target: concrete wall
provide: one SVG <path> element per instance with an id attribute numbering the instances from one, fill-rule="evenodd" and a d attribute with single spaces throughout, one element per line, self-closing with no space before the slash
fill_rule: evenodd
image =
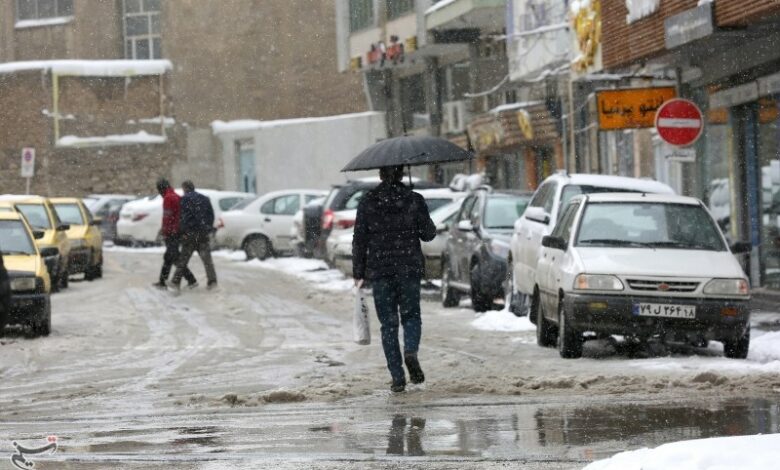
<path id="1" fill-rule="evenodd" d="M 342 117 L 285 124 L 283 120 L 278 124 L 260 129 L 219 134 L 224 158 L 224 188 L 229 189 L 238 189 L 236 141 L 249 139 L 254 143 L 257 184 L 257 192 L 261 194 L 270 191 L 293 188 L 328 189 L 332 183 L 344 182 L 347 178 L 366 176 L 366 173 L 341 174 L 340 169 L 362 150 L 386 136 L 384 113 L 361 113 Z"/>

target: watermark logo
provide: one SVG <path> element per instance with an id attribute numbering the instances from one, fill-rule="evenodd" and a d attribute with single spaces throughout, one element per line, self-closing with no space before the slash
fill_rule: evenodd
<path id="1" fill-rule="evenodd" d="M 35 448 L 27 448 L 14 441 L 13 445 L 16 451 L 10 458 L 11 462 L 15 468 L 23 470 L 29 470 L 33 468 L 35 464 L 33 460 L 27 457 L 30 455 L 38 455 L 47 453 L 51 455 L 55 453 L 57 449 L 57 436 L 47 436 L 47 445 Z"/>

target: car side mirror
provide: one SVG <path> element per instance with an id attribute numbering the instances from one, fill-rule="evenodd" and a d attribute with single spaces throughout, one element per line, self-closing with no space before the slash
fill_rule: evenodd
<path id="1" fill-rule="evenodd" d="M 458 230 L 465 232 L 470 232 L 474 231 L 474 228 L 470 220 L 462 220 L 458 222 L 457 226 Z"/>
<path id="2" fill-rule="evenodd" d="M 45 235 L 45 231 L 39 230 L 35 230 L 32 232 L 34 240 L 35 239 L 38 240 L 42 239 Z"/>
<path id="3" fill-rule="evenodd" d="M 448 229 L 447 225 L 443 223 L 440 223 L 436 225 L 436 232 L 440 234 L 446 232 Z"/>
<path id="4" fill-rule="evenodd" d="M 566 251 L 567 247 L 567 243 L 564 239 L 560 237 L 548 236 L 544 236 L 542 239 L 542 246 L 553 249 L 561 250 L 562 251 Z"/>
<path id="5" fill-rule="evenodd" d="M 549 225 L 551 218 L 549 214 L 541 207 L 528 207 L 525 211 L 524 216 L 525 218 L 545 225 Z"/>
<path id="6" fill-rule="evenodd" d="M 59 252 L 58 248 L 54 247 L 45 247 L 47 248 L 42 248 L 40 251 L 41 256 L 45 258 L 51 257 L 60 255 L 59 254 Z"/>
<path id="7" fill-rule="evenodd" d="M 100 219 L 98 216 L 98 218 L 94 218 L 90 223 L 91 226 L 99 226 L 101 225 L 103 221 L 101 217 Z"/>
<path id="8" fill-rule="evenodd" d="M 70 225 L 68 224 L 62 224 L 58 226 L 56 230 L 59 231 L 67 231 L 70 229 Z"/>
<path id="9" fill-rule="evenodd" d="M 739 241 L 741 242 L 736 242 L 730 247 L 733 254 L 744 254 L 749 253 L 752 249 L 752 243 L 745 241 Z"/>

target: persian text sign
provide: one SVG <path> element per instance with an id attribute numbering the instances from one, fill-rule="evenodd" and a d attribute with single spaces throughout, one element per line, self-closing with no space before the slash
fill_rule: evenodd
<path id="1" fill-rule="evenodd" d="M 597 100 L 600 130 L 614 130 L 644 128 L 652 128 L 655 124 L 656 112 L 664 102 L 676 96 L 675 87 L 654 87 L 652 88 L 639 88 L 615 90 L 605 90 L 597 91 Z"/>

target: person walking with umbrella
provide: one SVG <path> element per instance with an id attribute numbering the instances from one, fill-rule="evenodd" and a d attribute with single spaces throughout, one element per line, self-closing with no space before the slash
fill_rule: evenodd
<path id="1" fill-rule="evenodd" d="M 420 291 L 424 265 L 420 241 L 431 241 L 436 235 L 436 227 L 431 219 L 424 198 L 402 183 L 403 166 L 392 166 L 380 168 L 380 185 L 366 194 L 358 205 L 353 242 L 353 274 L 356 286 L 360 288 L 365 280 L 369 280 L 373 288 L 374 303 L 381 326 L 382 345 L 392 380 L 391 391 L 404 392 L 406 384 L 405 363 L 411 383 L 423 383 L 424 375 L 417 356 L 421 337 L 421 324 Z M 399 341 L 399 314 L 404 336 L 404 354 L 402 359 Z"/>

